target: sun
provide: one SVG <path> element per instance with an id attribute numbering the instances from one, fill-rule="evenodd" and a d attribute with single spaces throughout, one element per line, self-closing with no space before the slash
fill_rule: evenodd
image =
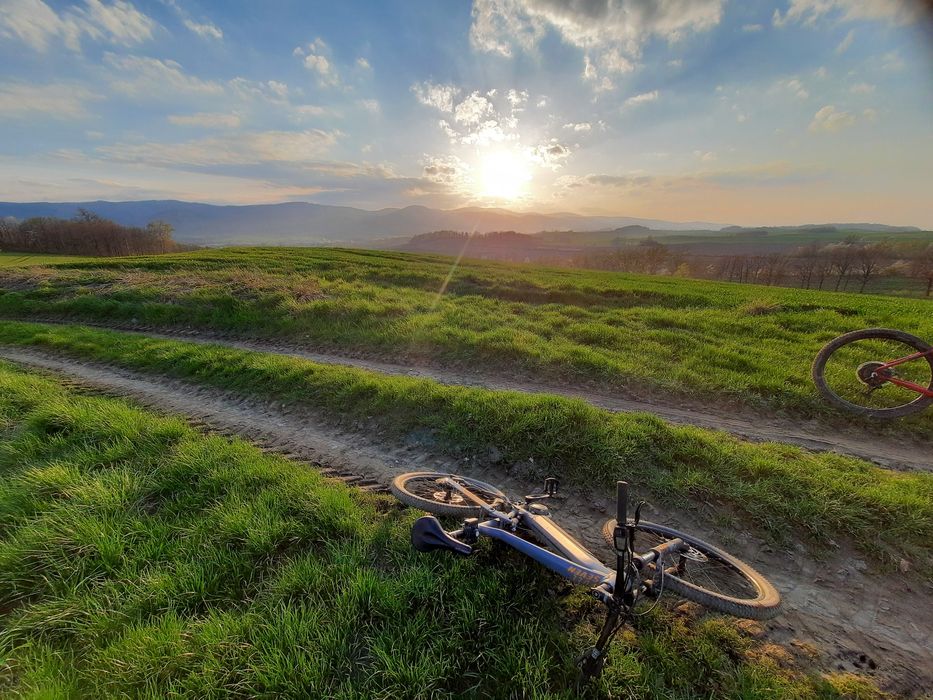
<path id="1" fill-rule="evenodd" d="M 486 154 L 481 161 L 479 172 L 479 196 L 486 198 L 505 200 L 515 200 L 521 198 L 526 192 L 527 185 L 531 178 L 531 174 L 527 164 L 520 156 L 513 152 L 503 150 Z"/>

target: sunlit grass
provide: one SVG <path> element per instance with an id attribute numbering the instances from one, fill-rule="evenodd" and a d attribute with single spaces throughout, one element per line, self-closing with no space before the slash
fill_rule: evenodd
<path id="1" fill-rule="evenodd" d="M 311 697 L 420 698 L 463 697 L 800 698 L 806 700 L 872 692 L 866 681 L 802 674 L 725 618 L 694 619 L 659 608 L 614 642 L 603 679 L 578 690 L 572 659 L 591 642 L 600 606 L 581 589 L 558 597 L 564 583 L 506 549 L 485 546 L 471 559 L 420 555 L 410 549 L 407 530 L 416 515 L 387 500 L 328 482 L 308 468 L 262 453 L 241 441 L 200 435 L 175 418 L 158 417 L 119 400 L 75 395 L 53 382 L 0 363 L 0 694 L 10 697 Z"/>
<path id="2" fill-rule="evenodd" d="M 814 453 L 788 445 L 748 443 L 718 432 L 668 424 L 648 414 L 612 414 L 580 401 L 549 395 L 533 395 L 445 385 L 425 380 L 389 376 L 353 368 L 319 364 L 295 358 L 187 342 L 153 339 L 133 334 L 74 327 L 0 322 L 0 342 L 52 349 L 71 356 L 183 379 L 249 396 L 308 407 L 334 426 L 362 425 L 400 442 L 413 432 L 434 434 L 439 448 L 457 457 L 488 454 L 493 446 L 500 453 L 503 466 L 519 465 L 516 473 L 532 483 L 553 474 L 576 486 L 611 488 L 617 479 L 626 479 L 661 500 L 686 508 L 710 501 L 773 539 L 807 537 L 818 543 L 850 539 L 869 556 L 877 559 L 929 561 L 933 526 L 933 473 L 903 473 L 874 467 L 866 462 L 830 453 Z"/>
<path id="3" fill-rule="evenodd" d="M 292 340 L 346 352 L 366 352 L 403 360 L 414 358 L 435 364 L 457 363 L 493 371 L 519 372 L 569 382 L 590 380 L 607 389 L 630 388 L 675 398 L 681 396 L 790 411 L 803 417 L 833 413 L 817 395 L 807 374 L 813 357 L 825 342 L 843 332 L 871 326 L 889 326 L 933 339 L 933 316 L 927 301 L 573 270 L 554 270 L 465 260 L 453 268 L 451 258 L 370 251 L 259 248 L 214 250 L 178 255 L 92 261 L 56 267 L 40 279 L 11 273 L 0 279 L 0 314 L 24 317 L 45 313 L 98 321 L 193 327 Z M 901 422 L 898 430 L 933 436 L 933 412 Z"/>

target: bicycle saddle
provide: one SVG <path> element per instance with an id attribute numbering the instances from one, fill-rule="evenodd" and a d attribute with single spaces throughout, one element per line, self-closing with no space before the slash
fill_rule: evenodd
<path id="1" fill-rule="evenodd" d="M 424 552 L 440 549 L 448 549 L 462 555 L 468 555 L 472 553 L 472 547 L 454 538 L 445 531 L 436 517 L 432 516 L 423 516 L 416 521 L 412 527 L 411 534 L 411 541 L 413 546 L 417 551 Z"/>

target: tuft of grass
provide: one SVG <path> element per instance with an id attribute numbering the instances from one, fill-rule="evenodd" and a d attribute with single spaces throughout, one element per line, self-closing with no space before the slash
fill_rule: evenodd
<path id="1" fill-rule="evenodd" d="M 552 473 L 579 487 L 611 487 L 620 477 L 648 490 L 658 498 L 683 506 L 705 503 L 731 510 L 765 534 L 781 540 L 790 532 L 822 544 L 849 539 L 870 557 L 897 562 L 902 556 L 920 566 L 930 560 L 929 540 L 933 535 L 933 474 L 884 470 L 860 460 L 829 453 L 814 453 L 786 445 L 749 443 L 719 432 L 672 425 L 646 414 L 609 413 L 581 401 L 559 397 L 461 387 L 213 345 L 149 338 L 139 335 L 76 327 L 0 322 L 0 343 L 47 348 L 77 358 L 106 362 L 129 369 L 165 375 L 258 398 L 308 407 L 334 423 L 361 425 L 400 441 L 413 433 L 434 435 L 439 448 L 458 456 L 486 455 L 494 446 L 506 464 L 518 464 L 530 482 Z"/>
<path id="2" fill-rule="evenodd" d="M 74 394 L 51 381 L 0 362 L 0 694 L 12 697 L 172 697 L 563 698 L 839 698 L 853 687 L 849 681 L 838 691 L 819 676 L 768 662 L 760 644 L 724 618 L 687 619 L 662 607 L 638 621 L 636 630 L 613 643 L 604 676 L 597 683 L 577 689 L 573 659 L 591 641 L 599 605 L 580 589 L 560 598 L 551 593 L 559 581 L 505 547 L 483 547 L 471 559 L 420 555 L 411 550 L 407 531 L 417 514 L 321 477 L 318 473 L 262 452 L 241 441 L 201 435 L 177 419 L 156 416 L 120 400 Z"/>

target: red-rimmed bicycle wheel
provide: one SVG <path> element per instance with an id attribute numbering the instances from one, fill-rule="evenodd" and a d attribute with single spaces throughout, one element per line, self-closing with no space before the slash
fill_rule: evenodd
<path id="1" fill-rule="evenodd" d="M 889 329 L 874 328 L 844 334 L 828 343 L 815 358 L 812 368 L 812 378 L 820 394 L 829 402 L 845 411 L 872 418 L 898 418 L 918 412 L 933 404 L 933 397 L 926 396 L 913 389 L 897 385 L 891 379 L 905 380 L 933 392 L 933 354 L 928 343 L 905 332 Z M 890 368 L 884 368 L 886 364 L 919 353 L 928 354 Z"/>

